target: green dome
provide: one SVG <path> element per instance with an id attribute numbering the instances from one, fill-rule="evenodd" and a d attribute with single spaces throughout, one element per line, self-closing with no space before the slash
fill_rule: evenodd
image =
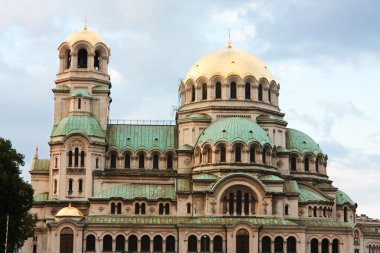
<path id="1" fill-rule="evenodd" d="M 59 122 L 58 126 L 54 126 L 50 137 L 59 136 L 66 136 L 70 134 L 78 133 L 79 134 L 83 134 L 89 136 L 94 136 L 98 137 L 105 138 L 105 132 L 101 130 L 99 123 L 96 119 L 89 116 L 77 116 L 74 115 L 64 118 Z"/>
<path id="2" fill-rule="evenodd" d="M 198 139 L 197 144 L 202 146 L 206 143 L 210 143 L 214 145 L 220 141 L 224 141 L 230 144 L 234 143 L 236 141 L 240 141 L 246 144 L 256 141 L 261 145 L 268 144 L 274 146 L 271 141 L 267 134 L 259 125 L 252 121 L 244 118 L 238 117 L 229 117 L 218 120 L 210 125 L 203 131 Z"/>
<path id="3" fill-rule="evenodd" d="M 302 154 L 309 152 L 313 153 L 315 155 L 319 154 L 323 154 L 323 153 L 319 146 L 311 137 L 304 133 L 300 131 L 293 129 L 287 128 L 286 133 L 286 149 L 289 151 L 294 151 L 299 153 Z"/>
<path id="4" fill-rule="evenodd" d="M 73 92 L 72 93 L 70 96 L 71 97 L 82 96 L 88 98 L 92 98 L 92 97 L 87 91 L 80 89 L 78 89 Z"/>
<path id="5" fill-rule="evenodd" d="M 336 204 L 339 205 L 349 204 L 350 205 L 355 206 L 356 204 L 347 194 L 342 191 L 338 189 L 336 193 Z"/>

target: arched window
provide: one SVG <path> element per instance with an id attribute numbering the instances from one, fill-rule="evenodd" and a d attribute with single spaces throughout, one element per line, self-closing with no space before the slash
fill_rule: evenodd
<path id="1" fill-rule="evenodd" d="M 217 82 L 215 86 L 215 98 L 217 99 L 221 99 L 222 95 L 222 90 L 221 83 L 219 82 Z"/>
<path id="2" fill-rule="evenodd" d="M 310 158 L 306 157 L 304 159 L 304 169 L 305 171 L 309 171 L 309 159 Z"/>
<path id="3" fill-rule="evenodd" d="M 87 51 L 84 49 L 80 49 L 78 52 L 78 68 L 87 68 Z"/>
<path id="4" fill-rule="evenodd" d="M 83 151 L 81 151 L 81 167 L 83 168 L 85 165 L 85 152 Z"/>
<path id="5" fill-rule="evenodd" d="M 323 217 L 327 217 L 326 208 L 327 207 L 324 207 L 323 212 Z"/>
<path id="6" fill-rule="evenodd" d="M 78 98 L 78 102 L 77 103 L 79 111 L 81 108 L 81 98 Z"/>
<path id="7" fill-rule="evenodd" d="M 234 213 L 234 201 L 235 201 L 234 197 L 234 193 L 229 193 L 229 211 L 230 215 L 233 215 Z"/>
<path id="8" fill-rule="evenodd" d="M 111 214 L 115 214 L 116 210 L 115 212 L 116 208 L 115 210 L 116 206 L 114 202 L 112 202 L 111 205 Z"/>
<path id="9" fill-rule="evenodd" d="M 259 84 L 258 89 L 258 99 L 259 101 L 263 101 L 263 88 L 262 84 Z"/>
<path id="10" fill-rule="evenodd" d="M 158 169 L 159 167 L 159 156 L 156 154 L 154 154 L 153 157 L 153 169 Z"/>
<path id="11" fill-rule="evenodd" d="M 130 154 L 126 154 L 124 158 L 124 164 L 125 162 L 124 167 L 126 168 L 130 168 L 130 163 L 131 159 Z"/>
<path id="12" fill-rule="evenodd" d="M 190 214 L 191 212 L 191 203 L 187 203 L 187 213 Z"/>
<path id="13" fill-rule="evenodd" d="M 175 252 L 175 240 L 174 236 L 168 236 L 166 239 L 166 252 Z"/>
<path id="14" fill-rule="evenodd" d="M 141 206 L 141 214 L 145 214 L 146 210 L 146 206 L 145 203 L 142 203 Z"/>
<path id="15" fill-rule="evenodd" d="M 71 65 L 71 52 L 72 51 L 68 50 L 66 52 L 66 63 L 65 67 L 66 69 L 70 69 Z"/>
<path id="16" fill-rule="evenodd" d="M 348 212 L 347 207 L 344 207 L 344 222 L 348 222 Z"/>
<path id="17" fill-rule="evenodd" d="M 223 146 L 221 146 L 220 149 L 220 162 L 226 162 L 226 148 Z"/>
<path id="18" fill-rule="evenodd" d="M 68 159 L 69 157 L 69 167 L 72 167 L 72 161 L 73 153 L 70 149 L 68 157 L 69 155 Z"/>
<path id="19" fill-rule="evenodd" d="M 271 96 L 272 94 L 271 89 L 268 89 L 268 99 L 269 103 L 271 103 L 271 99 L 272 101 Z"/>
<path id="20" fill-rule="evenodd" d="M 209 252 L 210 250 L 210 237 L 206 235 L 203 235 L 201 238 L 201 252 Z"/>
<path id="21" fill-rule="evenodd" d="M 313 240 L 312 238 L 310 245 L 311 245 L 310 248 L 311 246 L 310 250 L 311 249 L 310 253 L 318 253 L 318 240 L 314 238 Z"/>
<path id="22" fill-rule="evenodd" d="M 329 240 L 327 239 L 323 239 L 322 242 L 322 253 L 329 253 Z"/>
<path id="23" fill-rule="evenodd" d="M 94 69 L 96 70 L 100 70 L 100 54 L 98 50 L 95 51 L 94 60 Z"/>
<path id="24" fill-rule="evenodd" d="M 159 205 L 159 213 L 160 215 L 164 214 L 164 205 L 165 204 L 161 203 Z"/>
<path id="25" fill-rule="evenodd" d="M 122 209 L 121 211 L 122 207 L 122 205 L 119 201 L 119 203 L 117 203 L 117 214 L 121 214 L 121 213 Z"/>
<path id="26" fill-rule="evenodd" d="M 285 215 L 289 215 L 289 206 L 290 205 L 286 204 L 284 210 Z"/>
<path id="27" fill-rule="evenodd" d="M 37 245 L 35 244 L 33 244 L 33 248 L 32 252 L 35 253 L 37 253 Z"/>
<path id="28" fill-rule="evenodd" d="M 246 253 L 250 252 L 249 251 L 249 232 L 245 229 L 239 229 L 236 233 L 236 248 L 235 252 Z"/>
<path id="29" fill-rule="evenodd" d="M 207 148 L 207 163 L 212 163 L 212 149 L 211 148 Z"/>
<path id="30" fill-rule="evenodd" d="M 74 153 L 74 166 L 77 167 L 78 167 L 79 161 L 79 148 L 75 148 Z"/>
<path id="31" fill-rule="evenodd" d="M 266 164 L 266 151 L 267 150 L 263 149 L 262 154 L 262 163 L 265 164 Z"/>
<path id="32" fill-rule="evenodd" d="M 195 92 L 195 87 L 196 86 L 192 85 L 191 90 L 191 102 L 194 102 L 195 100 L 196 90 Z"/>
<path id="33" fill-rule="evenodd" d="M 112 153 L 111 155 L 111 159 L 110 168 L 116 168 L 116 158 L 117 158 L 115 153 Z"/>
<path id="34" fill-rule="evenodd" d="M 207 85 L 208 84 L 204 83 L 202 85 L 202 100 L 207 100 Z"/>
<path id="35" fill-rule="evenodd" d="M 242 211 L 242 195 L 241 191 L 237 191 L 236 198 L 236 211 L 237 215 L 241 215 Z"/>
<path id="36" fill-rule="evenodd" d="M 278 236 L 277 236 L 274 241 L 274 252 L 277 252 L 275 253 L 280 252 L 278 253 L 282 252 L 281 253 L 285 252 L 283 250 L 284 241 L 282 237 Z"/>
<path id="37" fill-rule="evenodd" d="M 95 236 L 93 235 L 88 235 L 86 238 L 86 251 L 95 251 Z"/>
<path id="38" fill-rule="evenodd" d="M 235 149 L 235 162 L 239 162 L 243 161 L 241 159 L 241 147 L 239 146 L 238 145 Z"/>
<path id="39" fill-rule="evenodd" d="M 297 169 L 297 161 L 296 157 L 292 156 L 290 159 L 290 167 L 291 171 L 296 171 Z"/>
<path id="40" fill-rule="evenodd" d="M 171 204 L 167 203 L 165 205 L 165 214 L 168 215 L 170 214 L 170 205 Z"/>
<path id="41" fill-rule="evenodd" d="M 188 242 L 188 250 L 186 251 L 191 252 L 197 252 L 197 239 L 195 235 L 191 235 L 190 237 L 189 235 Z"/>
<path id="42" fill-rule="evenodd" d="M 58 180 L 54 179 L 54 194 L 58 193 L 57 192 L 57 181 Z"/>
<path id="43" fill-rule="evenodd" d="M 230 89 L 230 98 L 232 99 L 236 99 L 237 97 L 236 90 L 237 92 L 236 82 L 231 82 Z"/>
<path id="44" fill-rule="evenodd" d="M 313 211 L 313 217 L 317 217 L 317 208 L 318 207 L 314 206 Z"/>
<path id="45" fill-rule="evenodd" d="M 144 154 L 139 154 L 139 168 L 142 169 L 145 167 L 144 164 L 145 158 Z"/>
<path id="46" fill-rule="evenodd" d="M 142 235 L 141 242 L 141 251 L 144 252 L 150 252 L 150 237 L 148 235 L 144 235 L 143 237 Z"/>
<path id="47" fill-rule="evenodd" d="M 167 169 L 173 169 L 173 155 L 169 154 L 167 157 Z"/>
<path id="48" fill-rule="evenodd" d="M 135 214 L 140 214 L 140 204 L 139 203 L 135 203 Z"/>
<path id="49" fill-rule="evenodd" d="M 54 167 L 57 168 L 58 166 L 58 159 L 59 158 L 55 157 L 55 163 Z"/>
<path id="50" fill-rule="evenodd" d="M 244 195 L 244 211 L 245 215 L 249 215 L 249 203 L 250 205 L 249 201 L 250 203 L 249 199 L 249 195 L 250 194 L 246 193 Z"/>
<path id="51" fill-rule="evenodd" d="M 256 156 L 255 151 L 255 147 L 253 146 L 251 146 L 250 151 L 250 161 L 251 163 L 255 163 L 256 161 L 256 159 L 255 154 Z"/>
<path id="52" fill-rule="evenodd" d="M 130 237 L 129 235 L 128 242 L 128 251 L 131 252 L 137 252 L 137 236 L 133 235 L 131 235 Z"/>
<path id="53" fill-rule="evenodd" d="M 153 242 L 153 252 L 162 252 L 163 246 L 162 248 L 163 242 L 163 240 L 161 236 L 158 235 L 154 237 Z"/>
<path id="54" fill-rule="evenodd" d="M 125 249 L 125 237 L 122 235 L 118 235 L 116 238 L 116 251 L 124 251 Z"/>
<path id="55" fill-rule="evenodd" d="M 60 252 L 73 252 L 73 246 L 74 238 L 74 234 L 72 229 L 68 227 L 61 229 L 60 240 Z"/>
<path id="56" fill-rule="evenodd" d="M 339 253 L 339 241 L 338 239 L 334 239 L 332 245 L 332 253 Z"/>
<path id="57" fill-rule="evenodd" d="M 223 252 L 223 241 L 221 236 L 215 236 L 213 240 L 213 252 L 218 253 L 216 252 L 220 253 L 218 252 Z"/>
<path id="58" fill-rule="evenodd" d="M 262 253 L 271 253 L 271 241 L 270 237 L 266 236 L 262 238 Z"/>
<path id="59" fill-rule="evenodd" d="M 103 251 L 112 251 L 112 237 L 109 235 L 105 235 L 103 238 Z"/>
<path id="60" fill-rule="evenodd" d="M 96 158 L 96 168 L 99 168 L 99 158 Z"/>
<path id="61" fill-rule="evenodd" d="M 319 168 L 318 157 L 315 161 L 315 172 L 319 172 Z"/>
<path id="62" fill-rule="evenodd" d="M 78 191 L 80 194 L 83 190 L 83 181 L 84 180 L 80 179 L 78 181 Z"/>
<path id="63" fill-rule="evenodd" d="M 73 179 L 70 178 L 69 181 L 69 189 L 68 190 L 70 195 L 72 193 L 73 189 Z"/>
<path id="64" fill-rule="evenodd" d="M 287 253 L 295 253 L 297 252 L 296 247 L 296 241 L 295 237 L 291 236 L 289 237 L 288 237 L 286 246 L 287 248 Z"/>
<path id="65" fill-rule="evenodd" d="M 251 99 L 251 87 L 250 83 L 246 83 L 245 86 L 245 99 Z"/>

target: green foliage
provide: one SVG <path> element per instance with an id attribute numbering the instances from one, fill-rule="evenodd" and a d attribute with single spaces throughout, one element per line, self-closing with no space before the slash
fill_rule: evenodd
<path id="1" fill-rule="evenodd" d="M 0 252 L 4 252 L 5 248 L 4 247 L 6 235 L 6 229 L 7 215 L 9 215 L 8 248 L 7 252 L 13 252 L 15 248 L 21 247 L 27 238 L 33 236 L 35 224 L 36 224 L 36 216 L 29 213 L 30 208 L 32 207 L 34 190 L 33 190 L 31 185 L 23 180 L 20 176 L 20 166 L 24 165 L 24 156 L 13 149 L 10 141 L 2 138 L 0 138 L 0 217 Z"/>

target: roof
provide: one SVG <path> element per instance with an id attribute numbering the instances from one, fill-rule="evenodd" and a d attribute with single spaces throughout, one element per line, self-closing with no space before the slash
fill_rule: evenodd
<path id="1" fill-rule="evenodd" d="M 105 133 L 100 127 L 98 121 L 94 118 L 90 116 L 84 115 L 72 115 L 62 119 L 59 123 L 58 126 L 54 126 L 52 130 L 51 137 L 58 136 L 65 136 L 76 133 L 79 134 L 83 134 L 89 136 L 101 137 L 102 138 L 106 137 Z"/>
<path id="2" fill-rule="evenodd" d="M 33 201 L 36 202 L 42 202 L 48 200 L 49 193 L 48 192 L 44 192 L 44 193 L 35 194 L 33 197 Z"/>
<path id="3" fill-rule="evenodd" d="M 266 78 L 269 82 L 273 80 L 273 76 L 265 64 L 260 60 L 251 54 L 245 51 L 238 50 L 231 48 L 227 48 L 215 51 L 208 54 L 196 61 L 190 69 L 187 74 L 184 80 L 186 81 L 189 79 L 197 80 L 198 78 L 203 76 L 210 79 L 214 76 L 219 75 L 225 77 L 225 78 L 231 75 L 236 75 L 242 77 L 250 76 L 254 76 L 258 80 L 261 78 Z"/>
<path id="4" fill-rule="evenodd" d="M 259 123 L 276 123 L 285 126 L 288 124 L 282 117 L 275 115 L 258 115 L 260 116 L 256 117 L 256 121 Z"/>
<path id="5" fill-rule="evenodd" d="M 50 160 L 48 159 L 38 159 L 34 161 L 34 165 L 33 168 L 30 169 L 33 171 L 48 171 L 50 166 Z"/>
<path id="6" fill-rule="evenodd" d="M 203 174 L 198 175 L 193 178 L 194 180 L 207 181 L 214 181 L 218 179 L 219 179 L 219 177 L 215 175 L 211 174 L 201 173 Z"/>
<path id="7" fill-rule="evenodd" d="M 189 178 L 180 178 L 176 179 L 176 188 L 177 192 L 190 192 L 191 190 L 191 182 Z"/>
<path id="8" fill-rule="evenodd" d="M 197 142 L 198 145 L 202 146 L 206 143 L 210 143 L 214 145 L 220 141 L 224 141 L 230 144 L 236 141 L 240 141 L 246 144 L 253 142 L 257 142 L 261 145 L 268 144 L 274 146 L 271 141 L 266 132 L 256 123 L 248 119 L 243 118 L 239 117 L 227 117 L 216 121 L 206 128 L 200 135 Z"/>
<path id="9" fill-rule="evenodd" d="M 311 137 L 304 133 L 295 129 L 287 128 L 286 131 L 286 148 L 288 151 L 292 151 L 297 152 L 301 154 L 304 154 L 308 152 L 312 153 L 315 155 L 320 154 L 324 154 L 319 146 Z"/>
<path id="10" fill-rule="evenodd" d="M 311 189 L 307 187 L 303 186 L 299 186 L 299 193 L 300 193 L 299 197 L 299 201 L 300 203 L 313 202 L 329 202 L 332 201 L 321 193 L 316 190 L 314 191 Z"/>
<path id="11" fill-rule="evenodd" d="M 355 206 L 356 204 L 347 194 L 342 191 L 338 189 L 336 193 L 336 204 L 339 205 L 349 204 L 350 205 Z"/>
<path id="12" fill-rule="evenodd" d="M 331 229 L 338 228 L 342 228 L 351 229 L 355 226 L 354 225 L 353 223 L 340 222 L 328 219 L 308 218 L 309 219 L 302 219 L 292 220 L 293 222 L 303 226 L 305 226 L 309 228 L 319 228 L 324 229 L 333 228 Z"/>
<path id="13" fill-rule="evenodd" d="M 81 96 L 88 98 L 92 98 L 92 97 L 87 91 L 80 89 L 78 89 L 73 92 L 72 93 L 70 96 L 72 97 Z"/>
<path id="14" fill-rule="evenodd" d="M 291 181 L 286 181 L 284 185 L 284 193 L 292 193 L 299 194 L 300 192 L 297 181 L 293 180 L 289 180 Z"/>
<path id="15" fill-rule="evenodd" d="M 94 200 L 104 199 L 117 198 L 121 198 L 125 200 L 131 200 L 140 198 L 144 198 L 150 200 L 156 200 L 161 198 L 164 199 L 176 199 L 175 189 L 174 185 L 152 184 L 123 184 L 119 185 L 113 186 L 101 192 L 90 199 L 96 199 Z"/>
<path id="16" fill-rule="evenodd" d="M 196 113 L 194 114 L 190 114 L 179 118 L 178 121 L 179 122 L 197 121 L 200 122 L 211 122 L 211 117 L 205 114 L 200 114 Z"/>
<path id="17" fill-rule="evenodd" d="M 285 181 L 281 178 L 275 175 L 262 175 L 264 176 L 260 176 L 259 179 L 261 181 L 270 182 L 268 181 L 277 182 L 283 182 Z"/>
<path id="18" fill-rule="evenodd" d="M 55 216 L 58 217 L 83 217 L 83 216 L 82 212 L 78 209 L 74 207 L 71 206 L 71 204 L 68 205 L 70 206 L 62 208 Z"/>
<path id="19" fill-rule="evenodd" d="M 150 151 L 155 149 L 163 151 L 168 150 L 175 150 L 175 126 L 167 125 L 132 125 L 128 124 L 118 125 L 114 125 L 110 124 L 108 128 L 107 134 L 109 142 L 109 148 L 115 148 L 121 150 L 126 149 L 130 149 L 134 150 L 143 149 Z"/>
<path id="20" fill-rule="evenodd" d="M 64 41 L 69 43 L 72 45 L 79 41 L 86 41 L 90 43 L 91 45 L 95 45 L 97 43 L 102 42 L 103 44 L 103 39 L 96 33 L 87 29 L 87 28 L 82 29 L 84 30 L 74 32 L 69 35 Z"/>

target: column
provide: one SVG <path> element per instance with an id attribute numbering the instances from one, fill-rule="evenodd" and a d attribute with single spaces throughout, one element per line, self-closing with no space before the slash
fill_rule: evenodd
<path id="1" fill-rule="evenodd" d="M 198 253 L 202 252 L 201 251 L 201 244 L 200 240 L 197 240 L 197 249 Z"/>

